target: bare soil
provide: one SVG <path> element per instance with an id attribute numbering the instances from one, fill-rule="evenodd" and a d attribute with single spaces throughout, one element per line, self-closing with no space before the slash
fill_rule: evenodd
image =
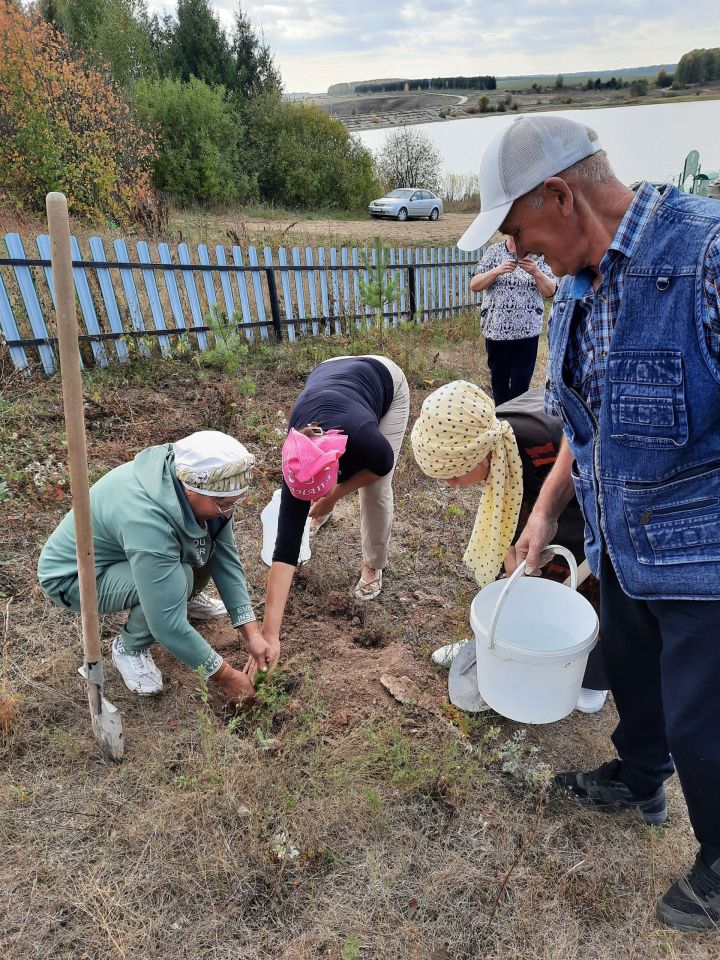
<path id="1" fill-rule="evenodd" d="M 715 943 L 661 929 L 654 917 L 654 902 L 693 857 L 694 844 L 678 787 L 670 785 L 670 826 L 653 831 L 626 817 L 597 817 L 572 809 L 545 789 L 549 770 L 595 764 L 609 756 L 614 709 L 528 730 L 492 714 L 470 719 L 444 705 L 447 676 L 428 659 L 436 645 L 468 635 L 468 606 L 476 588 L 460 562 L 478 501 L 473 490 L 451 491 L 419 473 L 406 440 L 395 479 L 396 520 L 385 588 L 378 601 L 360 606 L 350 595 L 360 567 L 357 502 L 348 498 L 316 539 L 311 561 L 299 571 L 288 607 L 283 639 L 283 667 L 266 686 L 260 708 L 233 721 L 196 676 L 159 648 L 155 657 L 166 679 L 163 696 L 143 700 L 129 693 L 108 661 L 108 644 L 124 617 L 103 620 L 108 698 L 121 709 L 128 751 L 123 765 L 109 765 L 100 758 L 90 731 L 85 695 L 76 672 L 81 656 L 78 622 L 40 596 L 34 579 L 39 548 L 69 506 L 59 382 L 12 374 L 5 368 L 0 396 L 4 488 L 0 609 L 7 617 L 0 699 L 7 709 L 0 744 L 0 887 L 3 892 L 0 955 L 9 959 L 180 958 L 191 960 L 577 960 L 698 960 L 717 956 Z M 458 321 L 364 343 L 316 341 L 250 351 L 242 382 L 189 360 L 145 363 L 86 375 L 86 413 L 92 476 L 96 478 L 148 445 L 170 441 L 199 428 L 234 432 L 260 457 L 252 490 L 236 521 L 236 535 L 259 616 L 266 570 L 260 559 L 260 511 L 280 480 L 279 445 L 289 408 L 313 365 L 333 352 L 387 352 L 408 370 L 412 393 L 411 423 L 429 389 L 455 375 L 486 382 L 483 345 Z M 245 659 L 228 625 L 215 623 L 204 632 L 235 665 Z M 421 692 L 422 704 L 400 705 L 379 680 L 405 677 Z"/>
<path id="2" fill-rule="evenodd" d="M 435 222 L 424 219 L 413 219 L 401 223 L 393 219 L 364 217 L 356 219 L 288 219 L 264 219 L 214 215 L 210 221 L 214 235 L 237 236 L 242 244 L 263 242 L 280 244 L 303 238 L 315 244 L 350 243 L 370 244 L 377 236 L 390 244 L 406 246 L 454 246 L 475 217 L 477 213 L 446 213 Z M 196 235 L 203 229 L 204 215 L 183 214 L 181 222 Z"/>

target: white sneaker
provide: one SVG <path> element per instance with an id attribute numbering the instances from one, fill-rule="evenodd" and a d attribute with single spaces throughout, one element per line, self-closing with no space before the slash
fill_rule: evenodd
<path id="1" fill-rule="evenodd" d="M 439 666 L 449 668 L 453 660 L 460 649 L 468 640 L 444 645 L 434 651 L 431 656 L 432 661 Z"/>
<path id="2" fill-rule="evenodd" d="M 162 692 L 163 688 L 162 674 L 155 664 L 151 654 L 148 650 L 139 653 L 127 654 L 120 652 L 121 638 L 119 634 L 112 643 L 112 660 L 122 677 L 128 689 L 140 695 L 152 695 Z"/>
<path id="3" fill-rule="evenodd" d="M 222 601 L 213 599 L 204 593 L 200 593 L 190 598 L 187 605 L 187 614 L 189 619 L 202 620 L 212 620 L 227 615 L 227 610 Z"/>
<path id="4" fill-rule="evenodd" d="M 597 713 L 603 708 L 608 694 L 608 690 L 597 690 L 586 688 L 581 688 L 576 707 L 578 711 L 588 714 Z"/>

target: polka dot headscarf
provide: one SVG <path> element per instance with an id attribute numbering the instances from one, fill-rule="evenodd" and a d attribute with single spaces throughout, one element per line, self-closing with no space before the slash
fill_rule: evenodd
<path id="1" fill-rule="evenodd" d="M 523 494 L 522 466 L 513 431 L 509 424 L 496 419 L 493 401 L 478 387 L 468 381 L 454 381 L 431 393 L 423 402 L 420 415 L 412 430 L 411 441 L 416 461 L 426 475 L 443 480 L 460 477 L 476 467 L 490 452 L 491 456 L 489 476 L 484 484 L 475 524 L 463 559 L 481 588 L 495 579 L 516 531 Z"/>

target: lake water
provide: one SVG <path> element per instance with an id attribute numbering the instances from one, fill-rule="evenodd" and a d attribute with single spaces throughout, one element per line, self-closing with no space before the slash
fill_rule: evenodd
<path id="1" fill-rule="evenodd" d="M 688 152 L 693 148 L 699 151 L 702 170 L 720 170 L 720 100 L 595 109 L 561 111 L 562 115 L 586 124 L 596 130 L 619 179 L 626 183 L 644 179 L 663 181 L 679 175 Z M 512 120 L 513 115 L 505 115 L 423 124 L 419 126 L 435 143 L 440 150 L 446 173 L 457 174 L 477 173 L 481 157 L 489 141 Z M 358 136 L 373 151 L 378 151 L 388 131 L 382 129 L 359 132 Z"/>

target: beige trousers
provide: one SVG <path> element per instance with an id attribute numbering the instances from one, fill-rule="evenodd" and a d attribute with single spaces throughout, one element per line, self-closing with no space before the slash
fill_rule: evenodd
<path id="1" fill-rule="evenodd" d="M 393 468 L 387 475 L 359 490 L 361 518 L 361 542 L 363 562 L 371 568 L 382 570 L 387 564 L 388 553 L 394 509 L 392 480 L 406 430 L 409 416 L 410 400 L 409 387 L 405 375 L 399 366 L 387 357 L 376 355 L 368 355 L 388 368 L 393 381 L 394 393 L 390 407 L 379 423 L 379 430 L 391 445 L 394 456 Z M 336 359 L 349 359 L 337 357 L 323 362 L 331 362 Z"/>

